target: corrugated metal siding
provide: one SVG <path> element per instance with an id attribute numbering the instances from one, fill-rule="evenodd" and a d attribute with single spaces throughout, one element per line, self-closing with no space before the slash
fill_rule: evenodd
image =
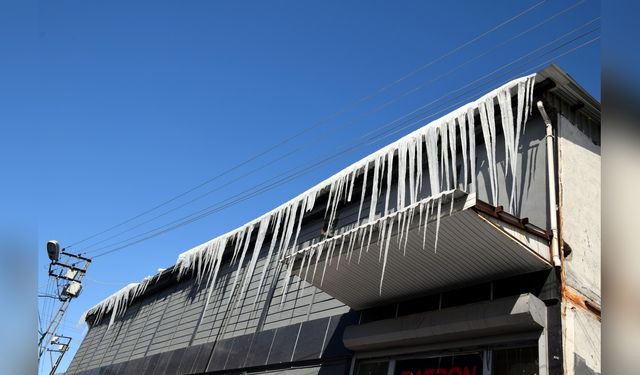
<path id="1" fill-rule="evenodd" d="M 128 310 L 122 320 L 118 320 L 107 330 L 108 320 L 90 329 L 69 369 L 69 373 L 131 360 L 193 345 L 197 345 L 247 334 L 256 331 L 269 290 L 268 285 L 276 274 L 273 266 L 267 272 L 267 287 L 261 290 L 258 302 L 254 305 L 260 274 L 265 264 L 263 257 L 259 261 L 242 304 L 236 308 L 230 309 L 227 318 L 223 316 L 224 308 L 229 302 L 232 281 L 237 271 L 227 265 L 221 271 L 220 279 L 214 289 L 211 300 L 204 318 L 200 321 L 208 291 L 204 284 L 200 286 L 196 285 L 193 280 L 188 280 L 168 290 L 135 303 Z M 310 320 L 346 313 L 349 308 L 307 283 L 302 282 L 299 290 L 291 287 L 287 294 L 286 302 L 280 307 L 280 300 L 282 293 L 282 276 L 280 274 L 273 298 L 267 308 L 263 330 L 272 329 Z M 225 334 L 218 336 L 222 323 L 226 323 Z M 242 268 L 239 283 L 244 275 Z M 295 277 L 292 283 L 295 286 L 297 281 Z M 236 303 L 236 298 L 231 302 Z"/>

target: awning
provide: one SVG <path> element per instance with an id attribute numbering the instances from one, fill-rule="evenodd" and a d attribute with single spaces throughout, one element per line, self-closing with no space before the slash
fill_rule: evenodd
<path id="1" fill-rule="evenodd" d="M 546 310 L 544 302 L 529 293 L 518 296 L 510 297 L 488 302 L 453 307 L 437 311 L 432 311 L 358 325 L 348 326 L 343 339 L 346 347 L 354 351 L 373 350 L 406 346 L 425 345 L 456 341 L 467 340 L 531 331 L 536 332 L 542 330 L 546 325 Z"/>
<path id="2" fill-rule="evenodd" d="M 396 301 L 403 300 L 520 274 L 551 268 L 548 240 L 542 236 L 522 225 L 516 219 L 509 223 L 498 215 L 489 215 L 486 204 L 476 201 L 475 195 L 469 195 L 459 190 L 442 196 L 439 226 L 436 211 L 428 216 L 425 235 L 424 220 L 421 227 L 418 210 L 409 211 L 413 218 L 407 230 L 399 231 L 397 227 L 402 227 L 400 217 L 408 212 L 390 214 L 377 220 L 397 220 L 392 232 L 382 284 L 385 239 L 379 240 L 376 224 L 372 226 L 372 240 L 369 245 L 359 237 L 353 240 L 353 249 L 350 253 L 337 251 L 338 243 L 349 242 L 349 237 L 357 234 L 359 228 L 353 228 L 326 240 L 324 244 L 315 244 L 302 249 L 297 255 L 297 262 L 293 272 L 345 304 L 357 310 Z M 327 249 L 331 247 L 329 242 L 335 242 L 332 252 L 317 256 L 319 245 Z M 301 267 L 301 260 L 307 253 L 307 263 Z M 316 258 L 308 259 L 315 252 Z M 435 245 L 437 228 L 437 247 Z"/>

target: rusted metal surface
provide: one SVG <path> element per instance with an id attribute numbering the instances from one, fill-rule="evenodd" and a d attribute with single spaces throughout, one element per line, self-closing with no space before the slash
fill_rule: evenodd
<path id="1" fill-rule="evenodd" d="M 583 309 L 590 312 L 596 316 L 598 320 L 601 320 L 601 307 L 596 303 L 588 299 L 578 292 L 571 288 L 565 285 L 562 290 L 563 299 L 569 301 L 574 305 Z"/>
<path id="2" fill-rule="evenodd" d="M 550 240 L 552 235 L 550 231 L 544 229 L 530 223 L 528 218 L 519 218 L 504 211 L 503 206 L 493 206 L 481 200 L 477 200 L 475 205 L 473 208 L 475 211 L 483 213 L 506 223 L 514 226 L 526 231 L 528 233 L 545 239 Z"/>

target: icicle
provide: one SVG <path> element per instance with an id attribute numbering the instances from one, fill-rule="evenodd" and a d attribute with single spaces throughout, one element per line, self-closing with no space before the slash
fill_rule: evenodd
<path id="1" fill-rule="evenodd" d="M 379 156 L 380 162 L 380 166 L 381 170 L 379 174 L 379 178 L 380 180 L 378 184 L 379 188 L 378 193 L 378 199 L 380 198 L 383 190 L 382 188 L 385 177 L 385 168 L 387 167 L 387 163 L 385 162 L 386 156 L 386 154 L 383 154 Z"/>
<path id="2" fill-rule="evenodd" d="M 283 219 L 282 232 L 279 240 L 280 244 L 278 248 L 278 254 L 280 254 L 280 260 L 282 261 L 286 255 L 285 249 L 286 249 L 285 241 L 286 231 L 289 226 L 289 222 L 291 219 L 291 205 L 289 204 L 283 211 Z"/>
<path id="3" fill-rule="evenodd" d="M 206 313 L 211 297 L 216 285 L 217 276 L 222 262 L 222 257 L 226 248 L 227 238 L 222 238 L 216 243 L 215 254 L 215 264 L 207 286 L 208 290 L 207 297 L 203 309 L 203 318 Z"/>
<path id="4" fill-rule="evenodd" d="M 254 227 L 252 223 L 246 230 L 246 235 L 244 241 L 244 245 L 240 257 L 233 281 L 231 285 L 231 289 L 230 296 L 233 296 L 236 286 L 240 277 L 240 275 L 245 256 L 249 246 L 250 242 L 250 237 Z M 231 301 L 230 299 L 227 304 L 227 308 Z"/>
<path id="5" fill-rule="evenodd" d="M 327 218 L 327 216 L 330 210 L 333 206 L 334 194 L 336 194 L 336 185 L 337 181 L 333 181 L 330 185 L 328 194 L 327 201 L 325 208 L 324 218 Z"/>
<path id="6" fill-rule="evenodd" d="M 493 192 L 495 205 L 499 204 L 498 203 L 497 167 L 496 154 L 496 135 L 495 124 L 494 101 L 494 97 L 491 96 L 486 99 L 486 108 L 489 130 L 491 138 L 491 154 L 493 177 Z"/>
<path id="7" fill-rule="evenodd" d="M 453 211 L 454 203 L 454 194 L 455 193 L 451 192 L 450 197 L 450 205 L 449 216 L 451 216 Z"/>
<path id="8" fill-rule="evenodd" d="M 512 149 L 512 145 L 514 138 L 512 133 L 513 129 L 513 120 L 509 121 L 508 114 L 506 108 L 507 104 L 506 103 L 507 99 L 504 91 L 499 91 L 497 97 L 500 111 L 501 123 L 503 134 L 505 153 L 505 165 L 504 169 L 506 178 L 508 175 L 510 163 L 510 158 Z M 510 108 L 510 103 L 508 105 Z"/>
<path id="9" fill-rule="evenodd" d="M 313 274 L 312 277 L 311 282 L 312 284 L 314 279 L 315 281 L 316 270 L 317 272 L 317 266 L 320 258 L 324 250 L 324 244 L 323 244 L 318 247 L 318 250 L 316 254 L 316 258 L 314 266 Z"/>
<path id="10" fill-rule="evenodd" d="M 304 213 L 308 211 L 306 207 L 309 203 L 309 199 L 305 199 L 305 200 L 301 202 L 300 213 L 298 219 L 298 223 L 295 236 L 292 244 L 292 248 L 296 246 L 298 241 L 300 231 L 302 226 L 302 222 L 304 217 Z M 315 202 L 315 198 L 314 196 L 314 200 Z"/>
<path id="11" fill-rule="evenodd" d="M 347 202 L 351 202 L 354 188 L 355 181 L 357 173 L 357 169 L 356 168 L 350 175 L 350 184 L 347 197 Z"/>
<path id="12" fill-rule="evenodd" d="M 393 164 L 393 149 L 387 153 L 387 171 L 386 188 L 385 186 L 386 192 L 386 197 L 384 209 L 384 215 L 387 215 L 389 212 L 389 203 L 391 191 L 392 182 Z"/>
<path id="13" fill-rule="evenodd" d="M 338 258 L 336 266 L 336 270 L 338 270 L 341 257 L 346 236 L 343 236 L 341 242 L 339 250 Z"/>
<path id="14" fill-rule="evenodd" d="M 440 191 L 440 179 L 438 169 L 438 148 L 437 139 L 438 135 L 437 131 L 437 127 L 433 126 L 427 128 L 425 137 L 427 157 L 429 177 L 430 185 L 431 195 L 437 195 Z"/>
<path id="15" fill-rule="evenodd" d="M 374 227 L 373 225 L 369 225 L 369 232 L 367 244 L 366 251 L 368 254 L 370 246 L 372 238 L 372 235 Z"/>
<path id="16" fill-rule="evenodd" d="M 416 164 L 417 164 L 416 179 L 417 183 L 416 192 L 416 202 L 421 191 L 423 184 L 423 138 L 422 134 L 416 139 L 416 155 L 417 159 Z"/>
<path id="17" fill-rule="evenodd" d="M 255 268 L 267 231 L 269 224 L 270 219 L 267 215 L 261 219 L 259 226 L 257 235 L 251 259 L 247 267 L 245 277 L 239 294 L 237 307 L 243 299 L 244 293 L 245 293 L 254 274 Z M 267 266 L 265 263 L 265 268 Z"/>
<path id="18" fill-rule="evenodd" d="M 409 212 L 409 216 L 408 223 L 405 230 L 406 230 L 405 236 L 403 252 L 406 257 L 406 250 L 408 242 L 410 228 L 414 218 L 415 212 L 415 207 L 412 207 Z"/>
<path id="19" fill-rule="evenodd" d="M 292 236 L 293 228 L 295 223 L 295 219 L 297 214 L 299 202 L 294 202 L 291 206 L 289 212 L 289 218 L 287 228 L 285 234 L 284 241 L 282 242 L 281 247 L 285 249 L 288 248 L 290 240 Z"/>
<path id="20" fill-rule="evenodd" d="M 511 101 L 510 91 L 508 90 L 501 90 L 498 94 L 498 98 L 502 121 L 503 135 L 505 146 L 505 179 L 508 174 L 507 171 L 511 171 L 513 186 L 512 190 L 508 192 L 509 208 L 509 212 L 513 212 L 515 193 L 515 182 L 517 178 L 516 170 L 517 156 L 517 141 L 520 137 L 513 133 L 519 131 L 519 124 L 517 131 L 514 128 L 514 122 Z"/>
<path id="21" fill-rule="evenodd" d="M 468 168 L 469 160 L 467 157 L 467 131 L 465 117 L 465 113 L 463 112 L 458 115 L 457 120 L 458 124 L 458 128 L 460 132 L 460 136 L 462 151 L 463 178 L 462 189 L 463 191 L 468 192 Z"/>
<path id="22" fill-rule="evenodd" d="M 423 233 L 423 249 L 425 248 L 426 240 L 427 229 L 428 225 L 429 215 L 429 210 L 431 203 L 432 202 L 427 202 L 426 204 L 426 208 L 424 224 Z"/>
<path id="23" fill-rule="evenodd" d="M 457 188 L 457 162 L 456 164 L 457 145 L 456 130 L 455 119 L 451 119 L 447 124 L 448 131 L 449 135 L 449 143 L 451 154 L 451 165 L 453 180 L 453 189 Z"/>
<path id="24" fill-rule="evenodd" d="M 530 76 L 528 79 L 527 89 L 525 94 L 526 98 L 525 111 L 525 115 L 523 123 L 523 132 L 525 131 L 526 125 L 528 118 L 532 113 L 533 105 L 533 96 L 535 80 L 535 76 Z"/>
<path id="25" fill-rule="evenodd" d="M 366 230 L 362 230 L 367 228 L 359 228 L 357 231 L 357 232 L 360 237 L 360 243 L 358 259 L 357 263 L 360 264 L 362 253 L 364 246 L 364 242 L 365 238 Z"/>
<path id="26" fill-rule="evenodd" d="M 512 169 L 514 173 L 512 181 L 512 190 L 513 206 L 519 207 L 520 205 L 517 192 L 517 180 L 516 180 L 518 176 L 517 171 L 517 158 L 520 141 L 520 136 L 524 125 L 523 121 L 524 101 L 525 90 L 526 82 L 519 82 L 517 90 L 517 108 L 515 136 L 515 142 L 514 153 L 515 157 L 512 165 Z M 514 214 L 517 212 L 513 212 Z"/>
<path id="27" fill-rule="evenodd" d="M 353 248 L 355 243 L 355 235 L 353 234 L 351 234 L 349 240 L 349 244 L 347 249 L 348 257 L 348 261 L 350 265 L 352 257 L 353 252 Z"/>
<path id="28" fill-rule="evenodd" d="M 404 211 L 401 211 L 397 213 L 398 226 L 399 228 L 397 239 L 397 240 L 399 246 L 402 241 L 402 240 L 404 232 Z"/>
<path id="29" fill-rule="evenodd" d="M 449 151 L 448 140 L 448 131 L 445 122 L 439 126 L 440 131 L 441 147 L 441 164 L 444 171 L 444 185 L 440 186 L 445 190 L 450 190 L 450 180 L 449 159 L 448 155 Z"/>
<path id="30" fill-rule="evenodd" d="M 378 193 L 379 187 L 379 183 L 378 178 L 379 180 L 380 166 L 380 158 L 376 158 L 374 162 L 374 172 L 373 177 L 372 190 L 370 202 L 370 206 L 368 220 L 370 222 L 374 221 L 377 205 Z"/>
<path id="31" fill-rule="evenodd" d="M 469 143 L 469 160 L 471 179 L 471 193 L 476 193 L 477 189 L 476 174 L 476 163 L 475 148 L 476 144 L 475 131 L 475 126 L 474 111 L 472 107 L 467 110 L 468 131 Z"/>
<path id="32" fill-rule="evenodd" d="M 442 194 L 438 199 L 438 207 L 436 217 L 436 223 L 435 238 L 434 249 L 434 253 L 437 253 L 437 247 L 439 231 L 440 222 L 441 208 L 442 198 Z"/>
<path id="33" fill-rule="evenodd" d="M 286 270 L 285 275 L 283 278 L 283 290 L 280 302 L 280 307 L 283 307 L 282 306 L 286 300 L 286 297 L 287 293 L 293 266 L 295 262 L 296 261 L 292 258 L 291 257 L 288 261 Z"/>
<path id="34" fill-rule="evenodd" d="M 336 244 L 336 241 L 332 241 L 330 246 L 327 252 L 326 253 L 325 258 L 320 285 L 321 287 L 323 284 L 327 267 L 330 262 L 331 257 Z"/>
<path id="35" fill-rule="evenodd" d="M 382 240 L 386 238 L 385 235 L 386 235 L 387 225 L 386 221 L 382 220 L 384 221 L 380 221 L 381 229 L 379 233 L 379 239 L 378 243 L 380 244 L 379 261 L 380 263 L 382 260 L 382 250 L 383 252 L 382 244 Z"/>
<path id="36" fill-rule="evenodd" d="M 312 257 L 313 253 L 313 249 L 308 250 L 310 251 L 304 252 L 302 260 L 300 265 L 300 269 L 298 277 L 298 279 L 296 282 L 295 290 L 300 290 L 301 281 L 306 280 L 308 271 L 308 265 L 306 268 L 307 272 L 305 272 L 305 265 L 309 262 Z"/>
<path id="37" fill-rule="evenodd" d="M 274 248 L 275 248 L 279 232 L 282 215 L 282 211 L 279 211 L 276 218 L 272 233 L 273 233 L 272 237 L 267 254 L 265 258 L 264 266 L 262 270 L 261 275 L 258 282 L 258 287 L 256 295 L 253 304 L 254 309 L 257 302 L 263 286 L 265 276 L 270 263 Z M 280 259 L 277 255 L 275 259 Z"/>
<path id="38" fill-rule="evenodd" d="M 418 206 L 419 208 L 419 221 L 418 228 L 422 228 L 422 223 L 423 219 L 422 214 L 423 216 L 423 205 L 422 203 Z"/>
<path id="39" fill-rule="evenodd" d="M 392 235 L 394 220 L 390 220 L 389 227 L 386 242 L 385 244 L 384 257 L 382 265 L 382 272 L 380 282 L 380 296 L 382 293 L 382 288 L 386 266 L 390 242 Z"/>
<path id="40" fill-rule="evenodd" d="M 244 239 L 244 235 L 243 235 L 246 228 L 243 228 L 243 229 L 236 233 L 234 237 L 234 240 L 235 244 L 233 256 L 231 260 L 231 264 L 235 264 L 237 257 L 240 252 L 240 248 L 242 248 L 242 246 Z"/>
<path id="41" fill-rule="evenodd" d="M 332 205 L 330 214 L 328 222 L 330 228 L 332 227 L 333 223 L 336 218 L 337 214 L 337 209 L 340 202 L 340 197 L 344 188 L 344 179 L 339 179 L 337 183 L 338 185 L 336 195 L 334 196 L 334 200 Z"/>
<path id="42" fill-rule="evenodd" d="M 400 210 L 405 207 L 406 197 L 405 199 L 406 191 L 406 183 L 407 161 L 407 147 L 406 142 L 401 142 L 398 149 L 398 170 L 397 193 L 396 210 Z M 388 185 L 390 185 L 390 181 L 388 181 Z M 392 157 L 390 160 L 393 161 Z"/>
<path id="43" fill-rule="evenodd" d="M 409 191 L 410 199 L 409 205 L 414 204 L 417 200 L 417 191 L 418 189 L 416 183 L 416 151 L 415 140 L 411 138 L 408 148 L 409 156 L 408 154 L 409 162 L 409 185 L 410 193 Z"/>
<path id="44" fill-rule="evenodd" d="M 363 182 L 362 187 L 361 196 L 358 213 L 357 220 L 356 222 L 359 224 L 361 219 L 362 207 L 364 202 L 366 189 L 368 170 L 369 163 L 368 161 L 365 163 L 364 170 Z M 375 176 L 374 179 L 375 181 Z"/>
<path id="45" fill-rule="evenodd" d="M 496 166 L 495 163 L 495 146 L 491 129 L 487 115 L 487 105 L 483 101 L 479 105 L 479 109 L 483 136 L 487 155 L 490 182 L 491 196 L 493 205 L 497 205 L 496 171 L 495 173 Z M 489 107 L 493 108 L 492 103 Z"/>

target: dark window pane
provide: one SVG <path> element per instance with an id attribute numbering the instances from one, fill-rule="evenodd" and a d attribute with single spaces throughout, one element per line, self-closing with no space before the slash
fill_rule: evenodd
<path id="1" fill-rule="evenodd" d="M 528 347 L 524 348 L 514 348 L 510 349 L 494 350 L 492 359 L 493 365 L 492 375 L 537 375 L 539 371 L 538 358 L 538 352 L 537 347 Z"/>
<path id="2" fill-rule="evenodd" d="M 367 362 L 359 364 L 357 375 L 386 375 L 388 371 L 388 361 L 383 361 L 381 362 Z"/>

